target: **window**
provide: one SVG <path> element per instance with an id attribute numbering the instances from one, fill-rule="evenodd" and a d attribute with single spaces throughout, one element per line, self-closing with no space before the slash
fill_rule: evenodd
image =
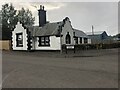
<path id="1" fill-rule="evenodd" d="M 82 45 L 82 37 L 80 37 L 80 42 Z"/>
<path id="2" fill-rule="evenodd" d="M 46 37 L 39 37 L 39 46 L 50 46 L 50 41 L 49 36 L 44 36 Z"/>
<path id="3" fill-rule="evenodd" d="M 66 36 L 66 44 L 71 44 L 71 38 L 69 34 L 69 31 Z"/>
<path id="4" fill-rule="evenodd" d="M 75 37 L 75 44 L 78 44 L 78 37 Z"/>
<path id="5" fill-rule="evenodd" d="M 86 38 L 84 38 L 84 43 L 88 43 L 88 39 Z"/>
<path id="6" fill-rule="evenodd" d="M 105 38 L 105 37 L 102 33 L 101 38 L 103 41 Z"/>
<path id="7" fill-rule="evenodd" d="M 23 47 L 23 33 L 17 33 L 16 36 L 16 46 L 19 47 Z"/>

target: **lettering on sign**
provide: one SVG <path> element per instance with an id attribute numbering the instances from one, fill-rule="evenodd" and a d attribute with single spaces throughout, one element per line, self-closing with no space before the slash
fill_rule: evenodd
<path id="1" fill-rule="evenodd" d="M 66 46 L 68 50 L 69 49 L 74 49 L 74 46 Z"/>

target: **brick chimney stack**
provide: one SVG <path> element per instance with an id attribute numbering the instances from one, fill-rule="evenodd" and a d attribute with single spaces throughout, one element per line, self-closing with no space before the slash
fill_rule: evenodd
<path id="1" fill-rule="evenodd" d="M 44 10 L 44 6 L 40 5 L 40 9 L 38 10 L 39 20 L 39 26 L 41 27 L 45 25 L 46 23 L 46 11 Z"/>

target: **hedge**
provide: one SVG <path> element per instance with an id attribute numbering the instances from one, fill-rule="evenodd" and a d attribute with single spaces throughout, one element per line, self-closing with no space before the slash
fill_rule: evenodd
<path id="1" fill-rule="evenodd" d="M 105 44 L 100 43 L 102 44 L 87 44 L 75 45 L 75 49 L 78 50 L 83 50 L 96 49 L 107 49 L 116 48 L 120 48 L 120 42 L 117 43 Z M 62 49 L 65 50 L 66 49 L 66 45 L 62 45 Z"/>

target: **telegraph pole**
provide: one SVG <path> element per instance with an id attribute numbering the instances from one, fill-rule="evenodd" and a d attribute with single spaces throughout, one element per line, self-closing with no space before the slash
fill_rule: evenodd
<path id="1" fill-rule="evenodd" d="M 92 24 L 92 35 L 94 35 L 94 26 Z"/>
<path id="2" fill-rule="evenodd" d="M 60 25 L 60 47 L 61 45 L 60 49 L 61 48 L 60 52 L 62 55 L 62 27 Z"/>
<path id="3" fill-rule="evenodd" d="M 94 39 L 94 27 L 93 24 L 91 30 L 92 28 L 92 35 L 91 33 L 92 37 L 91 41 L 93 44 L 95 40 Z"/>

